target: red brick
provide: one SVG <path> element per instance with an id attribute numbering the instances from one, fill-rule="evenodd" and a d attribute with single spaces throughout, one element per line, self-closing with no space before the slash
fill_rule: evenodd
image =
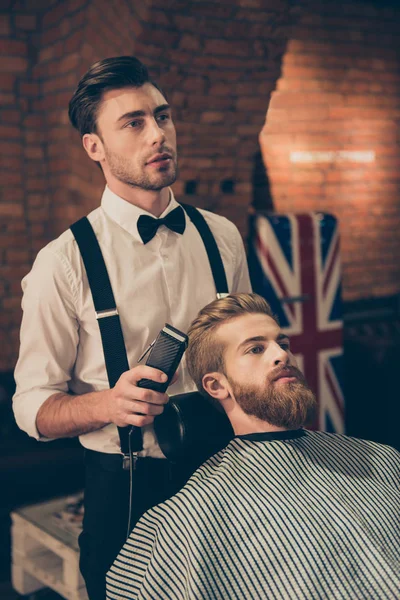
<path id="1" fill-rule="evenodd" d="M 21 158 L 13 156 L 4 156 L 0 155 L 0 169 L 8 170 L 21 170 L 23 166 L 23 164 Z"/>
<path id="2" fill-rule="evenodd" d="M 238 110 L 251 111 L 255 110 L 257 111 L 266 108 L 266 104 L 261 97 L 248 97 L 244 96 L 238 98 L 236 102 L 236 106 Z"/>
<path id="3" fill-rule="evenodd" d="M 28 15 L 19 14 L 15 15 L 15 23 L 17 28 L 26 30 L 33 31 L 36 29 L 37 25 L 37 19 L 36 15 Z"/>
<path id="4" fill-rule="evenodd" d="M 8 72 L 12 73 L 19 72 L 17 73 L 25 72 L 28 66 L 28 61 L 26 58 L 18 57 L 12 56 L 14 57 L 8 57 L 0 61 L 0 72 Z"/>
<path id="5" fill-rule="evenodd" d="M 60 158 L 61 159 L 52 159 L 49 163 L 49 171 L 54 172 L 67 172 L 69 167 L 70 167 L 70 162 L 69 160 Z"/>
<path id="6" fill-rule="evenodd" d="M 23 216 L 23 209 L 22 205 L 20 205 L 12 203 L 0 202 L 0 216 L 5 217 L 18 217 L 22 218 Z"/>
<path id="7" fill-rule="evenodd" d="M 44 126 L 44 117 L 41 115 L 34 115 L 30 114 L 32 115 L 27 115 L 25 119 L 24 120 L 24 125 L 29 128 L 36 129 L 42 129 Z"/>
<path id="8" fill-rule="evenodd" d="M 54 58 L 54 45 L 52 44 L 41 49 L 39 55 L 39 59 L 38 57 L 39 62 L 45 62 L 50 60 Z"/>
<path id="9" fill-rule="evenodd" d="M 33 222 L 42 222 L 49 218 L 49 210 L 47 206 L 36 207 L 31 207 L 29 206 L 27 210 L 27 215 L 28 221 Z"/>
<path id="10" fill-rule="evenodd" d="M 68 7 L 68 11 L 71 13 L 75 11 L 76 10 L 80 10 L 84 11 L 86 7 L 85 6 L 86 3 L 85 0 L 69 0 Z"/>
<path id="11" fill-rule="evenodd" d="M 23 232 L 26 230 L 26 226 L 24 221 L 20 220 L 13 220 L 7 222 L 7 231 L 10 232 Z"/>
<path id="12" fill-rule="evenodd" d="M 191 94 L 187 100 L 187 107 L 190 109 L 201 109 L 213 111 L 215 110 L 218 111 L 225 109 L 229 110 L 234 108 L 234 98 L 228 95 L 226 96 L 203 96 L 196 94 Z"/>
<path id="13" fill-rule="evenodd" d="M 39 93 L 39 85 L 38 83 L 28 82 L 21 82 L 19 88 L 20 94 L 24 95 L 25 96 L 37 96 Z"/>
<path id="14" fill-rule="evenodd" d="M 64 56 L 64 40 L 60 40 L 40 52 L 40 61 L 56 60 L 58 66 L 58 59 Z M 50 67 L 49 65 L 48 72 L 50 72 Z"/>
<path id="15" fill-rule="evenodd" d="M 37 159 L 28 159 L 26 162 L 25 172 L 27 180 L 29 177 L 35 178 L 39 178 L 47 176 L 47 168 L 43 160 Z"/>
<path id="16" fill-rule="evenodd" d="M 0 237 L 0 247 L 3 248 L 21 248 L 21 247 L 25 248 L 29 247 L 30 243 L 30 238 L 27 234 L 23 234 L 19 233 L 20 234 L 5 234 Z M 12 292 L 12 287 L 10 284 L 10 288 Z"/>
<path id="17" fill-rule="evenodd" d="M 58 72 L 61 73 L 65 73 L 71 71 L 72 71 L 77 68 L 81 61 L 81 57 L 78 53 L 74 53 L 64 57 L 63 59 L 59 61 L 58 66 Z"/>
<path id="18" fill-rule="evenodd" d="M 21 301 L 20 297 L 16 297 L 12 298 L 5 298 L 3 301 L 3 309 L 7 310 L 7 311 L 20 308 L 21 302 Z"/>
<path id="19" fill-rule="evenodd" d="M 226 115 L 222 112 L 212 111 L 206 111 L 201 114 L 200 121 L 203 123 L 216 123 L 223 122 Z"/>
<path id="20" fill-rule="evenodd" d="M 21 111 L 22 113 L 26 113 L 33 107 L 30 105 L 30 101 L 27 98 L 20 96 L 19 95 L 18 102 L 18 107 Z"/>
<path id="21" fill-rule="evenodd" d="M 21 136 L 21 130 L 19 127 L 15 126 L 9 126 L 0 124 L 0 138 L 5 139 L 13 139 L 20 138 Z"/>
<path id="22" fill-rule="evenodd" d="M 36 177 L 30 177 L 26 179 L 26 189 L 28 192 L 41 191 L 45 191 L 46 187 L 46 183 L 44 179 L 42 178 Z"/>
<path id="23" fill-rule="evenodd" d="M 25 143 L 27 144 L 34 145 L 39 143 L 43 143 L 47 140 L 47 136 L 45 131 L 29 131 L 25 130 L 24 135 Z"/>
<path id="24" fill-rule="evenodd" d="M 54 77 L 43 82 L 42 87 L 43 95 L 46 95 L 45 96 L 50 93 L 61 89 L 65 89 L 67 88 L 64 75 L 62 76 Z"/>
<path id="25" fill-rule="evenodd" d="M 344 96 L 341 94 L 327 92 L 305 93 L 298 93 L 294 94 L 289 92 L 274 92 L 271 97 L 270 108 L 293 108 L 295 109 L 300 106 L 317 106 L 322 104 L 333 106 L 342 105 L 344 101 Z"/>
<path id="26" fill-rule="evenodd" d="M 384 119 L 387 115 L 387 109 L 381 108 L 383 109 L 378 108 L 345 106 L 331 106 L 329 109 L 329 117 L 333 119 Z M 400 111 L 398 111 L 399 115 L 400 117 Z"/>
<path id="27" fill-rule="evenodd" d="M 1 121 L 2 121 L 7 124 L 12 123 L 19 123 L 21 120 L 22 116 L 20 111 L 12 109 L 3 109 L 0 114 Z"/>
<path id="28" fill-rule="evenodd" d="M 41 236 L 43 237 L 44 236 L 45 228 L 43 224 L 39 223 L 36 223 L 31 225 L 31 234 L 35 237 Z"/>
<path id="29" fill-rule="evenodd" d="M 3 185 L 7 186 L 8 185 L 12 186 L 15 185 L 22 184 L 22 173 L 18 172 L 2 171 L 1 173 L 0 171 L 0 176 L 2 184 Z"/>
<path id="30" fill-rule="evenodd" d="M 43 18 L 43 27 L 46 28 L 50 25 L 57 23 L 67 14 L 69 9 L 67 2 L 61 2 L 51 9 L 46 11 Z"/>
<path id="31" fill-rule="evenodd" d="M 23 202 L 24 196 L 24 190 L 20 187 L 8 187 L 2 186 L 0 189 L 0 193 L 3 201 L 7 203 L 12 202 Z"/>
<path id="32" fill-rule="evenodd" d="M 64 49 L 66 54 L 72 53 L 78 51 L 82 44 L 83 40 L 83 30 L 78 30 L 73 33 L 65 40 L 64 45 Z"/>
<path id="33" fill-rule="evenodd" d="M 45 157 L 44 156 L 43 148 L 39 146 L 26 146 L 25 149 L 25 155 L 27 159 L 34 160 L 41 160 Z"/>
<path id="34" fill-rule="evenodd" d="M 64 38 L 70 33 L 71 29 L 71 19 L 66 17 L 64 18 L 63 18 L 59 25 L 59 29 L 60 37 Z"/>
<path id="35" fill-rule="evenodd" d="M 16 80 L 16 76 L 14 74 L 4 73 L 0 73 L 0 88 L 4 91 L 12 91 Z"/>
<path id="36" fill-rule="evenodd" d="M 27 52 L 27 44 L 24 42 L 18 40 L 14 40 L 8 39 L 9 40 L 0 39 L 0 55 L 5 56 L 26 56 Z"/>
<path id="37" fill-rule="evenodd" d="M 218 19 L 221 29 L 223 29 L 225 19 L 229 18 L 232 14 L 232 7 L 229 3 L 226 7 L 221 2 L 217 3 L 207 3 L 203 2 L 201 3 L 193 2 L 190 6 L 190 13 L 197 21 L 197 29 L 202 25 L 202 21 L 196 17 L 210 17 L 216 19 Z M 166 3 L 162 0 L 153 0 L 152 6 L 154 5 L 164 9 Z M 210 19 L 210 24 L 206 20 L 204 23 L 205 30 L 210 30 L 215 23 Z M 186 1 L 183 5 L 183 12 L 187 12 L 187 4 Z"/>
<path id="38" fill-rule="evenodd" d="M 249 42 L 239 41 L 230 41 L 219 39 L 213 40 L 205 40 L 204 49 L 205 54 L 219 55 L 238 56 L 244 57 L 251 56 L 251 46 Z"/>
<path id="39" fill-rule="evenodd" d="M 0 91 L 0 106 L 6 106 L 15 105 L 16 99 L 14 94 L 10 94 L 2 93 Z"/>
<path id="40" fill-rule="evenodd" d="M 1 14 L 3 15 L 0 15 L 0 35 L 5 35 L 3 36 L 9 35 L 10 31 L 10 19 L 9 15 L 5 14 Z"/>
<path id="41" fill-rule="evenodd" d="M 179 48 L 186 50 L 199 51 L 201 47 L 201 43 L 199 38 L 194 36 L 193 34 L 184 34 L 179 41 Z"/>
<path id="42" fill-rule="evenodd" d="M 30 250 L 22 250 L 10 249 L 6 251 L 6 260 L 8 264 L 29 264 L 30 258 Z"/>
<path id="43" fill-rule="evenodd" d="M 55 26 L 47 30 L 41 32 L 41 48 L 42 50 L 50 46 L 56 42 L 58 40 L 60 40 L 61 34 L 59 26 Z"/>
<path id="44" fill-rule="evenodd" d="M 27 195 L 27 201 L 29 206 L 33 207 L 38 206 L 42 206 L 46 201 L 46 197 L 42 194 L 37 194 L 31 193 Z"/>
<path id="45" fill-rule="evenodd" d="M 391 107 L 398 108 L 400 104 L 399 98 L 395 96 L 389 96 L 382 94 L 379 95 L 371 94 L 356 95 L 354 94 L 346 97 L 346 103 L 350 106 L 385 107 Z"/>

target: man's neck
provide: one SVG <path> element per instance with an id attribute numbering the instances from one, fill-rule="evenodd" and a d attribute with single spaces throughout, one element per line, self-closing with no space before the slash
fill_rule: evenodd
<path id="1" fill-rule="evenodd" d="M 240 413 L 233 414 L 229 413 L 229 418 L 234 431 L 235 435 L 244 435 L 252 433 L 272 432 L 281 431 L 286 431 L 287 428 L 275 426 L 252 415 L 248 415 L 240 411 Z"/>
<path id="2" fill-rule="evenodd" d="M 170 193 L 169 186 L 156 191 L 150 190 L 146 190 L 136 187 L 132 187 L 117 181 L 107 181 L 107 184 L 110 190 L 124 200 L 152 214 L 156 217 L 160 216 L 168 206 L 170 199 Z"/>

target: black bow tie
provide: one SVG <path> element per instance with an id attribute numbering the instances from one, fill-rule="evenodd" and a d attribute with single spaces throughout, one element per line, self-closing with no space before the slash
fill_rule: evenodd
<path id="1" fill-rule="evenodd" d="M 155 235 L 159 226 L 164 225 L 170 229 L 180 234 L 183 234 L 185 230 L 185 217 L 184 212 L 181 206 L 179 206 L 167 214 L 165 218 L 154 218 L 147 215 L 141 215 L 138 220 L 137 225 L 138 231 L 144 244 L 150 241 Z"/>

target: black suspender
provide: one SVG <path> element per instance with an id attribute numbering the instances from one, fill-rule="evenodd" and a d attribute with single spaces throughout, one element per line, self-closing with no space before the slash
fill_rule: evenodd
<path id="1" fill-rule="evenodd" d="M 84 217 L 70 227 L 75 237 L 83 259 L 93 300 L 101 336 L 106 367 L 110 388 L 114 386 L 123 372 L 129 370 L 129 365 L 120 320 L 105 263 L 97 238 L 88 219 Z M 128 439 L 129 435 L 129 427 L 118 427 L 122 452 L 127 455 L 129 451 Z M 135 432 L 140 435 L 140 439 L 134 440 L 141 448 L 141 433 L 139 428 L 135 428 Z"/>
<path id="2" fill-rule="evenodd" d="M 185 204 L 181 204 L 189 216 L 191 220 L 196 227 L 203 241 L 208 257 L 214 280 L 217 293 L 217 297 L 229 293 L 225 271 L 218 247 L 214 237 L 203 215 L 193 206 Z"/>
<path id="3" fill-rule="evenodd" d="M 80 250 L 86 271 L 100 330 L 106 367 L 110 388 L 114 386 L 123 372 L 130 370 L 120 320 L 106 267 L 97 238 L 87 218 L 84 217 L 70 227 Z M 201 236 L 206 249 L 218 297 L 229 293 L 224 267 L 216 241 L 206 221 L 200 212 L 193 206 L 182 204 L 187 213 Z M 129 437 L 130 427 L 118 427 L 122 454 L 129 454 Z M 138 452 L 142 447 L 141 432 L 140 428 L 133 428 L 132 435 L 136 436 L 131 442 L 131 448 Z"/>

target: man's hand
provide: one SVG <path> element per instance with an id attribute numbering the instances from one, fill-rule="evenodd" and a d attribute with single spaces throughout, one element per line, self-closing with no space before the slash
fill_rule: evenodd
<path id="1" fill-rule="evenodd" d="M 168 397 L 165 393 L 161 393 L 136 386 L 138 381 L 143 378 L 151 379 L 158 382 L 166 381 L 166 375 L 161 371 L 145 365 L 139 365 L 122 374 L 114 388 L 73 396 L 62 392 L 54 394 L 47 399 L 39 409 L 36 420 L 36 425 L 39 433 L 44 437 L 51 439 L 63 437 L 73 437 L 97 430 L 111 423 L 121 426 L 133 425 L 139 427 L 152 423 L 155 417 L 163 412 L 163 407 L 168 401 Z M 175 382 L 177 378 L 176 374 L 171 380 L 171 384 Z"/>
<path id="2" fill-rule="evenodd" d="M 168 398 L 167 394 L 143 388 L 137 386 L 138 381 L 144 378 L 150 379 L 157 382 L 165 382 L 168 378 L 162 371 L 145 365 L 139 365 L 123 373 L 115 386 L 105 398 L 105 408 L 107 421 L 121 427 L 132 425 L 139 427 L 152 423 L 155 417 L 163 412 L 164 405 L 168 402 Z"/>

